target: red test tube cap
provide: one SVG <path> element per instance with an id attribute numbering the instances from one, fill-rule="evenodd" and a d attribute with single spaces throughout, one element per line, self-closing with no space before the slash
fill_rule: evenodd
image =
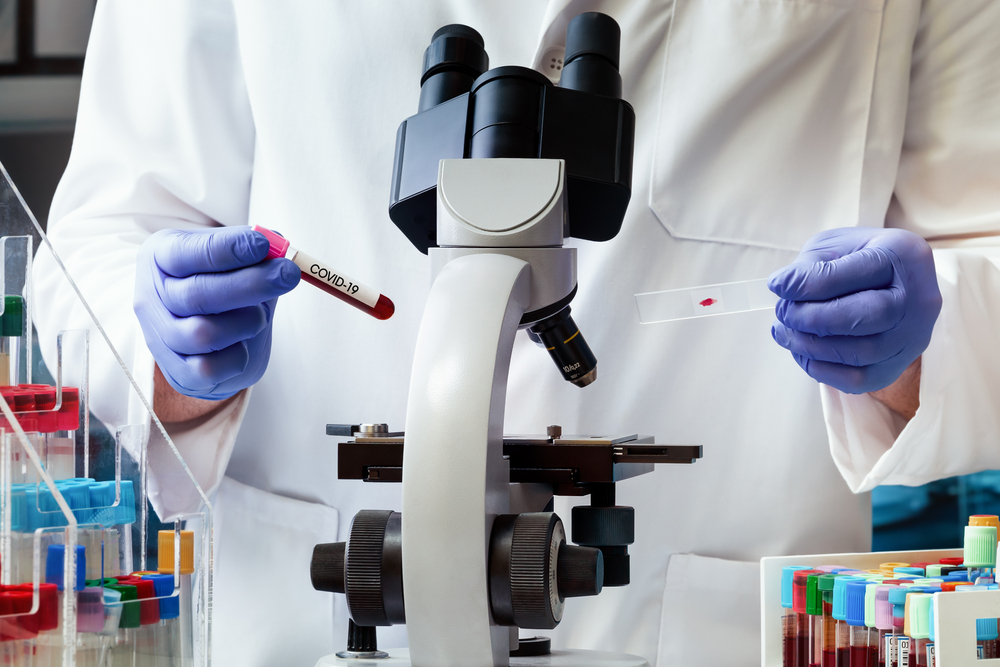
<path id="1" fill-rule="evenodd" d="M 267 255 L 267 259 L 284 258 L 291 243 L 288 240 L 273 231 L 259 225 L 255 225 L 252 230 L 262 234 L 269 241 L 269 250 Z"/>
<path id="2" fill-rule="evenodd" d="M 951 566 L 960 566 L 964 564 L 964 557 L 948 557 L 939 559 L 939 564 Z"/>
<path id="3" fill-rule="evenodd" d="M 807 604 L 808 594 L 807 587 L 809 575 L 821 575 L 826 573 L 819 570 L 812 569 L 795 571 L 793 575 L 793 610 L 798 613 L 807 614 Z"/>
<path id="4" fill-rule="evenodd" d="M 72 387 L 63 387 L 62 392 L 62 403 L 58 413 L 58 422 L 59 430 L 72 431 L 79 429 L 79 389 Z"/>

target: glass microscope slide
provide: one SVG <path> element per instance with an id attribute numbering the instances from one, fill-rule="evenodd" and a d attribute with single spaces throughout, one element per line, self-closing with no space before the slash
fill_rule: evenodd
<path id="1" fill-rule="evenodd" d="M 780 298 L 767 288 L 768 278 L 636 294 L 635 299 L 640 322 L 644 324 L 657 323 L 769 309 L 773 309 Z"/>

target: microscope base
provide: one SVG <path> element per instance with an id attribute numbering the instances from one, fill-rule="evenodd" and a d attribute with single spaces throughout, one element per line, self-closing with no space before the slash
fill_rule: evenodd
<path id="1" fill-rule="evenodd" d="M 510 658 L 510 667 L 649 667 L 648 662 L 641 657 L 625 654 L 596 651 L 570 649 L 572 650 L 554 650 L 548 655 L 533 657 Z M 409 650 L 405 649 L 387 649 L 389 657 L 377 660 L 355 659 L 343 659 L 333 655 L 327 656 L 319 660 L 315 667 L 410 667 Z"/>

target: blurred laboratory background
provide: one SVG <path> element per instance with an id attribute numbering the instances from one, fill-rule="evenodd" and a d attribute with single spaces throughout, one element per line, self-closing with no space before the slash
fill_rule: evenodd
<path id="1" fill-rule="evenodd" d="M 69 156 L 88 35 L 97 0 L 0 0 L 0 160 L 44 229 L 52 196 Z M 873 551 L 962 547 L 963 529 L 970 514 L 1000 514 L 1000 471 L 989 471 L 976 474 L 950 478 L 919 487 L 884 486 L 872 491 L 873 519 Z M 36 370 L 42 378 L 48 371 L 41 367 Z M 97 468 L 109 461 L 94 461 Z"/>

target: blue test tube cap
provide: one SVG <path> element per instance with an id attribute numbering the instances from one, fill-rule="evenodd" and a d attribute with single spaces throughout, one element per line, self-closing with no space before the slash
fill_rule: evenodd
<path id="1" fill-rule="evenodd" d="M 28 531 L 26 500 L 24 485 L 19 484 L 11 485 L 11 530 L 15 532 L 24 532 Z"/>
<path id="2" fill-rule="evenodd" d="M 90 501 L 93 508 L 92 522 L 108 527 L 125 524 L 133 524 L 136 519 L 134 490 L 132 480 L 121 480 L 120 485 L 121 497 L 118 506 L 114 506 L 116 495 L 115 481 L 96 482 L 89 485 Z"/>
<path id="3" fill-rule="evenodd" d="M 63 496 L 79 523 L 91 523 L 92 512 L 90 503 L 89 482 L 84 483 L 74 480 L 62 480 L 56 483 L 57 489 Z M 56 515 L 57 525 L 67 525 L 65 518 L 61 513 Z"/>
<path id="4" fill-rule="evenodd" d="M 153 581 L 155 594 L 159 599 L 160 620 L 167 620 L 179 617 L 179 596 L 170 597 L 174 591 L 174 579 L 173 575 L 167 574 L 155 574 L 153 575 L 143 575 L 142 578 Z"/>
<path id="5" fill-rule="evenodd" d="M 56 584 L 59 591 L 64 591 L 64 567 L 65 545 L 55 544 L 48 547 L 46 562 L 46 583 Z M 85 587 L 86 563 L 85 547 L 77 544 L 76 551 L 77 556 L 76 563 L 76 584 L 73 590 L 82 591 Z"/>
<path id="6" fill-rule="evenodd" d="M 842 620 L 846 621 L 846 587 L 848 583 L 855 582 L 866 582 L 862 577 L 848 576 L 840 576 L 835 579 L 834 583 L 832 616 L 837 620 Z"/>
<path id="7" fill-rule="evenodd" d="M 997 618 L 982 618 L 976 620 L 977 638 L 978 641 L 996 640 L 998 637 Z"/>
<path id="8" fill-rule="evenodd" d="M 905 597 L 908 592 L 913 592 L 913 588 L 896 587 L 890 590 L 888 594 L 888 600 L 893 606 L 893 615 L 897 618 L 901 618 L 904 616 L 905 606 Z"/>
<path id="9" fill-rule="evenodd" d="M 898 574 L 908 575 L 912 575 L 920 577 L 923 577 L 925 573 L 924 569 L 919 567 L 911 567 L 898 567 L 893 569 L 893 573 Z"/>
<path id="10" fill-rule="evenodd" d="M 867 589 L 869 582 L 862 581 L 860 582 L 850 582 L 846 585 L 845 592 L 845 600 L 846 620 L 849 625 L 854 626 L 865 626 L 865 606 Z"/>
<path id="11" fill-rule="evenodd" d="M 812 569 L 808 566 L 787 566 L 782 568 L 781 593 L 781 607 L 790 609 L 793 605 L 793 575 L 795 571 L 807 569 Z"/>

